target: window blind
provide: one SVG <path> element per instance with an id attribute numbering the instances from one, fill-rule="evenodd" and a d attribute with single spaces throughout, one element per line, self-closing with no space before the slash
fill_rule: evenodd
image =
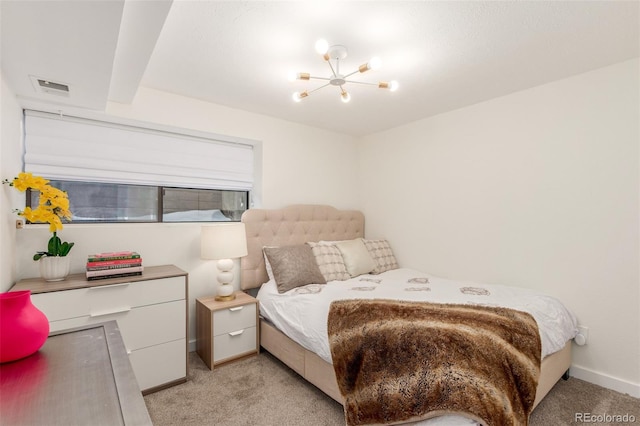
<path id="1" fill-rule="evenodd" d="M 243 143 L 174 132 L 58 115 L 34 111 L 25 111 L 25 170 L 50 179 L 180 187 L 240 190 L 251 190 L 253 185 L 253 146 L 249 143 Z"/>

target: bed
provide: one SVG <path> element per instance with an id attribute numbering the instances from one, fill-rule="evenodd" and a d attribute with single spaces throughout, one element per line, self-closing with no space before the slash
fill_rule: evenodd
<path id="1" fill-rule="evenodd" d="M 320 349 L 312 343 L 300 339 L 300 333 L 288 329 L 275 315 L 270 322 L 266 317 L 273 316 L 273 304 L 264 295 L 271 293 L 277 299 L 278 292 L 273 281 L 269 279 L 265 262 L 264 247 L 278 247 L 299 245 L 310 242 L 328 241 L 333 242 L 360 240 L 364 238 L 364 215 L 357 211 L 341 211 L 329 206 L 315 205 L 297 205 L 277 210 L 251 209 L 245 212 L 242 219 L 246 227 L 248 255 L 241 260 L 241 288 L 245 291 L 262 287 L 259 295 L 261 299 L 260 345 L 330 397 L 345 405 L 345 400 L 340 391 L 331 358 L 327 353 L 327 342 Z M 394 268 L 381 274 L 365 274 L 356 276 L 350 284 L 342 284 L 341 287 L 352 289 L 360 287 L 358 299 L 372 299 L 373 290 L 386 298 L 385 286 L 386 280 L 399 279 L 406 283 L 405 288 L 418 290 L 428 285 L 430 294 L 438 292 L 441 287 L 449 285 L 441 279 L 413 270 Z M 533 404 L 534 408 L 562 376 L 567 377 L 571 361 L 571 336 L 563 338 L 565 343 L 555 342 L 555 346 L 549 349 L 548 341 L 546 349 L 543 335 L 543 351 L 549 352 L 542 360 Z M 329 295 L 335 282 L 331 282 L 314 290 L 313 285 L 305 287 L 308 293 L 301 298 L 314 298 L 314 292 Z M 441 424 L 460 424 L 462 420 L 469 421 L 469 417 L 443 416 Z M 485 292 L 477 283 L 462 283 L 462 288 L 470 288 L 470 293 Z M 312 333 L 320 343 L 326 336 L 321 331 Z M 498 288 L 490 288 L 497 294 L 503 291 Z M 415 291 L 411 294 L 426 294 L 426 291 Z M 456 303 L 459 299 L 453 298 L 446 301 Z M 575 326 L 575 317 L 568 320 Z M 324 315 L 324 311 L 320 309 L 319 315 Z M 477 419 L 471 418 L 473 424 Z"/>

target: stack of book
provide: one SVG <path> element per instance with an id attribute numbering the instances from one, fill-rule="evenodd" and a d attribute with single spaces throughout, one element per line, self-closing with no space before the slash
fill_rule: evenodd
<path id="1" fill-rule="evenodd" d="M 141 256 L 137 252 L 127 251 L 114 252 L 89 255 L 86 266 L 86 276 L 89 281 L 102 279 L 141 275 L 143 271 L 142 260 Z"/>

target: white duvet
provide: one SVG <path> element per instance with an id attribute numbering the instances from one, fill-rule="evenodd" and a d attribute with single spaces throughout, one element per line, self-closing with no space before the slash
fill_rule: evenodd
<path id="1" fill-rule="evenodd" d="M 330 303 L 335 300 L 364 298 L 371 299 L 379 298 L 440 303 L 457 303 L 507 307 L 530 313 L 537 322 L 541 337 L 542 358 L 559 350 L 577 334 L 577 320 L 557 299 L 526 289 L 504 286 L 455 281 L 436 277 L 410 269 L 397 269 L 377 275 L 364 275 L 344 281 L 332 281 L 325 285 L 313 284 L 291 290 L 280 295 L 273 280 L 262 285 L 257 296 L 260 302 L 260 313 L 289 337 L 307 349 L 314 352 L 327 362 L 332 363 L 327 332 L 327 320 Z M 454 415 L 446 415 L 414 423 L 423 426 L 445 426 L 478 425 L 475 421 L 465 417 Z"/>
<path id="2" fill-rule="evenodd" d="M 363 275 L 344 281 L 333 281 L 323 285 L 313 284 L 291 290 L 280 295 L 273 280 L 262 285 L 257 296 L 260 302 L 260 313 L 289 337 L 307 349 L 312 351 L 328 362 L 332 363 L 327 332 L 327 320 L 330 303 L 335 300 L 346 299 L 394 299 L 412 301 L 425 301 L 437 303 L 456 303 L 506 307 L 530 313 L 537 322 L 541 338 L 543 358 L 563 348 L 577 333 L 577 322 L 575 316 L 557 299 L 528 289 L 450 280 L 437 277 L 410 269 L 402 268 L 375 275 Z"/>

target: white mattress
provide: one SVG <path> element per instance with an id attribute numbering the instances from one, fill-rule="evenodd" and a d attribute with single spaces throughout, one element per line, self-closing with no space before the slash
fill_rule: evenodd
<path id="1" fill-rule="evenodd" d="M 577 322 L 575 316 L 557 299 L 531 290 L 513 287 L 457 281 L 440 278 L 410 269 L 402 268 L 375 275 L 364 275 L 344 281 L 333 281 L 323 285 L 313 284 L 295 289 L 279 295 L 275 282 L 270 281 L 262 285 L 257 296 L 260 302 L 260 313 L 290 338 L 331 364 L 331 357 L 327 332 L 327 320 L 330 303 L 335 300 L 346 299 L 395 299 L 411 301 L 425 301 L 437 303 L 456 303 L 506 307 L 530 313 L 537 322 L 541 338 L 543 358 L 563 348 L 577 333 Z M 428 279 L 428 283 L 423 283 L 424 279 Z"/>

